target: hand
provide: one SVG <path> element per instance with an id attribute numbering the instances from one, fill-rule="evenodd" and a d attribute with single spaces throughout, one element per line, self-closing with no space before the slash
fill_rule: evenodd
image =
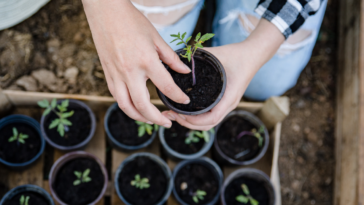
<path id="1" fill-rule="evenodd" d="M 225 68 L 227 79 L 227 84 L 224 96 L 218 104 L 210 111 L 201 115 L 191 116 L 178 114 L 172 111 L 164 111 L 163 115 L 167 117 L 171 120 L 175 120 L 180 124 L 194 130 L 208 130 L 217 125 L 230 112 L 235 109 L 243 95 L 248 85 L 257 71 L 272 57 L 284 41 L 284 37 L 275 26 L 263 18 L 252 33 L 246 40 L 240 43 L 205 49 L 217 57 Z"/>
<path id="2" fill-rule="evenodd" d="M 174 101 L 180 103 L 188 104 L 190 100 L 174 82 L 171 76 L 162 64 L 160 60 L 167 64 L 174 70 L 181 73 L 187 73 L 191 72 L 189 68 L 181 62 L 177 55 L 164 41 L 150 22 L 133 6 L 129 0 L 112 0 L 108 1 L 96 0 L 83 0 L 84 7 L 94 40 L 105 75 L 110 92 L 117 102 L 119 106 L 129 117 L 139 121 L 170 127 L 172 122 L 160 113 L 158 109 L 150 103 L 150 97 L 146 86 L 146 82 L 149 78 L 162 93 Z"/>

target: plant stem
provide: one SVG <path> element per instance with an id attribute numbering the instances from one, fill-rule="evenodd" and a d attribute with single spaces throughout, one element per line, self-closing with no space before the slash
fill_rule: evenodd
<path id="1" fill-rule="evenodd" d="M 193 56 L 191 57 L 192 63 L 192 72 L 193 84 L 191 85 L 195 86 L 196 84 L 195 70 L 195 66 L 194 57 Z"/>
<path id="2" fill-rule="evenodd" d="M 239 134 L 237 137 L 237 139 L 239 139 L 245 135 L 249 135 L 254 136 L 254 134 L 252 132 L 248 131 L 243 131 L 240 133 Z"/>

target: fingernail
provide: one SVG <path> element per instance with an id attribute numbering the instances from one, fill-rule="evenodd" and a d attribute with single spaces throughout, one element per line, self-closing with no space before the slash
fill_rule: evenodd
<path id="1" fill-rule="evenodd" d="M 183 104 L 189 104 L 190 103 L 190 99 L 189 99 L 185 101 L 184 100 Z"/>
<path id="2" fill-rule="evenodd" d="M 170 120 L 175 120 L 175 116 L 173 114 L 169 113 L 168 114 Z"/>
<path id="3" fill-rule="evenodd" d="M 184 116 L 180 114 L 177 114 L 184 120 L 186 120 L 185 116 Z"/>
<path id="4" fill-rule="evenodd" d="M 186 71 L 191 72 L 191 70 L 188 66 L 184 64 Z"/>
<path id="5" fill-rule="evenodd" d="M 145 123 L 149 124 L 153 125 L 151 124 L 155 124 L 150 121 L 149 121 Z"/>
<path id="6" fill-rule="evenodd" d="M 171 124 L 164 124 L 163 127 L 170 128 L 171 126 Z"/>

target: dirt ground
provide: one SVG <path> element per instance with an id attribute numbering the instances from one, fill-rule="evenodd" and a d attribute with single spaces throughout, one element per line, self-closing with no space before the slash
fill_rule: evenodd
<path id="1" fill-rule="evenodd" d="M 322 205 L 332 205 L 334 170 L 334 139 L 335 77 L 337 30 L 337 0 L 329 0 L 328 7 L 321 31 L 311 61 L 302 73 L 296 86 L 285 94 L 291 98 L 291 114 L 284 122 L 281 142 L 279 163 L 281 182 L 282 204 L 287 205 L 317 204 Z M 67 0 L 57 0 L 49 3 L 36 14 L 22 23 L 12 28 L 0 32 L 0 87 L 4 89 L 98 95 L 110 95 L 92 38 L 82 6 L 81 1 Z"/>

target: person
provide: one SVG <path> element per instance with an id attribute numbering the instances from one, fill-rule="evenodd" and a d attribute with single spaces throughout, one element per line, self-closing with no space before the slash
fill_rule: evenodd
<path id="1" fill-rule="evenodd" d="M 117 102 L 120 108 L 130 117 L 136 120 L 153 124 L 153 123 L 169 128 L 173 120 L 188 128 L 198 130 L 208 130 L 219 123 L 226 115 L 236 107 L 243 95 L 248 98 L 256 100 L 265 100 L 271 96 L 280 95 L 296 84 L 298 77 L 310 58 L 326 8 L 327 0 L 217 0 L 217 10 L 213 25 L 213 31 L 216 35 L 213 39 L 213 47 L 205 48 L 219 59 L 225 68 L 227 79 L 226 91 L 221 101 L 210 111 L 201 115 L 191 116 L 180 115 L 172 111 L 161 112 L 150 103 L 149 95 L 146 85 L 147 78 L 151 80 L 159 90 L 175 102 L 187 104 L 191 101 L 176 84 L 161 62 L 168 64 L 174 70 L 181 73 L 187 73 L 191 72 L 189 68 L 181 62 L 179 58 L 173 50 L 181 47 L 168 44 L 171 40 L 170 34 L 187 31 L 187 36 L 191 35 L 205 0 L 155 0 L 151 1 L 135 0 L 111 0 L 107 1 L 99 0 L 83 0 L 84 8 L 105 75 L 110 92 Z"/>

